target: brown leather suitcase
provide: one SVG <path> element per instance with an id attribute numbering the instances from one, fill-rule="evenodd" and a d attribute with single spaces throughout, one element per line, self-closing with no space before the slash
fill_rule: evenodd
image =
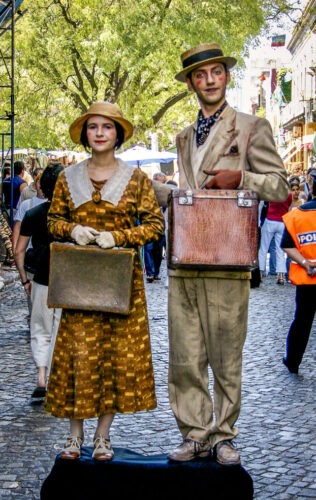
<path id="1" fill-rule="evenodd" d="M 137 251 L 131 249 L 117 249 L 105 250 L 95 246 L 82 246 L 65 243 L 54 242 L 51 245 L 49 287 L 48 292 L 48 307 L 54 307 L 107 312 L 127 315 L 130 311 L 132 284 L 134 260 Z"/>
<path id="2" fill-rule="evenodd" d="M 258 203 L 257 196 L 253 191 L 231 190 L 194 190 L 174 189 L 172 193 L 169 205 L 169 237 L 168 264 L 170 268 L 186 268 L 206 270 L 222 269 L 244 271 L 253 269 L 257 266 L 258 236 Z"/>

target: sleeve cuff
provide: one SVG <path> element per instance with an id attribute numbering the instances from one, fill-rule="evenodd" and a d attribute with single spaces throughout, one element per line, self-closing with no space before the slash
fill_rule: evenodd
<path id="1" fill-rule="evenodd" d="M 244 182 L 244 170 L 242 170 L 241 173 L 241 180 L 239 185 L 238 185 L 237 189 L 242 189 Z"/>
<path id="2" fill-rule="evenodd" d="M 121 247 L 124 246 L 125 240 L 125 236 L 123 232 L 119 231 L 111 231 L 111 233 L 114 239 L 116 248 L 117 247 Z"/>

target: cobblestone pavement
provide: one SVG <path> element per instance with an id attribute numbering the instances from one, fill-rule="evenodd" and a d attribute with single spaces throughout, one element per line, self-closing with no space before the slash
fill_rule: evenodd
<path id="1" fill-rule="evenodd" d="M 282 364 L 286 335 L 293 316 L 295 287 L 288 284 L 283 287 L 276 285 L 275 277 L 267 277 L 260 288 L 251 291 L 248 334 L 244 353 L 243 403 L 238 425 L 240 432 L 237 442 L 242 455 L 242 463 L 254 480 L 255 498 L 259 500 L 276 499 L 282 500 L 316 498 L 315 381 L 315 323 L 299 375 L 291 375 Z M 61 449 L 68 431 L 67 421 L 56 419 L 44 413 L 41 406 L 31 406 L 30 396 L 35 384 L 35 369 L 31 358 L 27 322 L 27 303 L 20 283 L 12 280 L 0 293 L 0 499 L 39 499 L 40 486 L 53 465 L 56 454 Z M 180 437 L 168 404 L 167 377 L 168 344 L 167 337 L 167 291 L 163 281 L 146 285 L 158 403 L 158 408 L 154 411 L 132 415 L 118 415 L 114 421 L 111 434 L 114 446 L 125 447 L 148 454 L 167 452 L 180 442 Z M 95 420 L 86 421 L 85 429 L 86 443 L 91 445 L 95 426 Z M 14 272 L 2 273 L 13 278 Z M 163 262 L 163 278 L 166 272 Z"/>

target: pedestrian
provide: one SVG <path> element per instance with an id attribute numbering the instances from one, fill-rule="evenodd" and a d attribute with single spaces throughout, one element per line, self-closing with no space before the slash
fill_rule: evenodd
<path id="1" fill-rule="evenodd" d="M 260 245 L 258 257 L 259 257 L 259 268 L 262 276 L 266 269 L 266 261 L 267 255 L 271 241 L 274 237 L 275 242 L 276 260 L 277 284 L 284 285 L 284 276 L 286 272 L 286 265 L 284 252 L 280 246 L 284 229 L 284 224 L 282 220 L 282 216 L 287 213 L 292 202 L 292 194 L 290 193 L 286 200 L 282 202 L 270 202 L 266 218 L 262 227 Z"/>
<path id="2" fill-rule="evenodd" d="M 170 346 L 169 385 L 170 403 L 183 439 L 182 444 L 168 456 L 174 461 L 187 461 L 199 456 L 208 456 L 213 448 L 218 463 L 224 465 L 240 464 L 240 456 L 232 440 L 238 433 L 235 423 L 239 415 L 241 402 L 241 385 L 242 351 L 246 335 L 250 272 L 208 271 L 169 269 L 169 324 Z M 188 50 L 181 56 L 183 68 L 175 79 L 187 83 L 189 89 L 196 93 L 200 106 L 197 121 L 182 131 L 177 138 L 179 177 L 179 187 L 189 189 L 248 189 L 256 192 L 261 199 L 283 201 L 288 195 L 288 185 L 283 164 L 276 151 L 270 124 L 265 119 L 240 113 L 228 105 L 225 98 L 226 88 L 230 81 L 230 69 L 238 62 L 233 57 L 224 56 L 220 46 L 214 43 L 206 43 Z M 214 406 L 209 392 L 208 368 L 210 364 L 214 378 Z"/>
<path id="3" fill-rule="evenodd" d="M 25 166 L 23 161 L 14 161 L 14 176 L 12 180 L 13 186 L 13 209 L 16 209 L 19 198 L 21 193 L 27 186 L 27 184 L 23 177 L 25 172 Z M 11 204 L 11 176 L 4 179 L 2 185 L 5 207 L 9 208 Z"/>
<path id="4" fill-rule="evenodd" d="M 3 241 L 6 249 L 6 255 L 5 259 L 3 263 L 6 266 L 10 267 L 14 267 L 15 266 L 13 250 L 12 241 L 12 232 L 10 227 L 6 219 L 2 213 L 1 209 L 0 211 L 0 237 Z"/>
<path id="5" fill-rule="evenodd" d="M 34 178 L 35 196 L 31 196 L 25 199 L 20 204 L 20 199 L 17 206 L 17 210 L 14 217 L 14 221 L 12 233 L 12 238 L 13 248 L 14 250 L 20 233 L 20 229 L 22 221 L 27 211 L 42 203 L 46 201 L 44 196 L 41 190 L 40 183 L 41 174 L 43 173 L 43 169 L 37 169 L 37 173 Z M 29 186 L 23 190 L 22 193 L 23 194 L 30 186 Z"/>
<path id="6" fill-rule="evenodd" d="M 159 275 L 161 263 L 163 258 L 163 250 L 166 246 L 165 233 L 159 237 L 159 240 L 148 243 L 144 246 L 144 259 L 145 267 L 147 278 L 147 282 L 150 283 L 154 281 L 160 281 L 161 279 Z M 165 184 L 167 179 L 165 174 L 162 172 L 158 172 L 154 174 L 153 179 L 155 181 Z M 161 208 L 163 214 L 165 209 Z"/>
<path id="7" fill-rule="evenodd" d="M 23 218 L 15 250 L 15 257 L 16 263 L 24 289 L 27 295 L 31 299 L 32 307 L 30 324 L 32 356 L 37 367 L 37 384 L 32 394 L 32 398 L 44 398 L 46 391 L 46 380 L 49 361 L 50 346 L 55 321 L 55 329 L 58 324 L 61 312 L 47 307 L 47 303 L 49 272 L 50 244 L 53 238 L 48 234 L 47 225 L 47 216 L 58 174 L 64 169 L 60 163 L 52 163 L 47 166 L 40 179 L 40 186 L 46 199 L 41 203 L 28 210 Z M 32 240 L 32 247 L 34 274 L 32 282 L 28 277 L 25 267 L 25 255 L 31 238 Z M 22 203 L 28 203 L 27 199 Z"/>
<path id="8" fill-rule="evenodd" d="M 44 169 L 40 168 L 35 168 L 32 174 L 32 182 L 24 189 L 23 190 L 21 194 L 17 205 L 17 209 L 19 208 L 22 202 L 28 199 L 30 199 L 36 196 L 37 196 L 38 192 L 36 188 L 36 183 Z"/>
<path id="9" fill-rule="evenodd" d="M 291 180 L 293 181 L 290 181 L 290 187 L 292 196 L 292 200 L 291 204 L 289 208 L 289 211 L 302 205 L 303 204 L 303 200 L 300 197 L 300 185 L 299 181 L 295 180 Z"/>
<path id="10" fill-rule="evenodd" d="M 98 422 L 94 440 L 93 457 L 98 460 L 111 460 L 114 454 L 109 433 L 111 424 L 116 413 L 128 413 L 153 409 L 156 405 L 150 343 L 143 276 L 140 260 L 137 254 L 132 285 L 131 313 L 127 316 L 99 312 L 63 309 L 55 346 L 44 409 L 55 417 L 70 419 L 70 434 L 60 457 L 67 459 L 79 458 L 84 436 L 83 427 L 84 419 L 98 417 Z M 69 166 L 59 175 L 48 217 L 48 229 L 55 239 L 69 240 L 83 246 L 93 242 L 102 248 L 131 247 L 136 249 L 163 234 L 163 219 L 149 179 L 140 169 L 126 164 L 114 156 L 115 149 L 132 136 L 133 125 L 124 118 L 119 108 L 109 102 L 99 102 L 91 105 L 88 111 L 74 121 L 70 128 L 71 139 L 76 143 L 80 143 L 91 152 L 92 157 L 76 165 Z"/>
<path id="11" fill-rule="evenodd" d="M 308 342 L 316 309 L 316 198 L 316 171 L 310 174 L 314 183 L 310 183 L 312 200 L 302 205 L 283 216 L 285 227 L 282 243 L 282 247 L 292 260 L 290 266 L 289 277 L 291 281 L 296 287 L 296 307 L 294 319 L 289 330 L 287 338 L 286 356 L 283 358 L 283 362 L 290 372 L 297 374 Z"/>
<path id="12" fill-rule="evenodd" d="M 307 198 L 307 201 L 311 201 L 312 197 L 312 189 L 313 177 L 311 174 L 314 172 L 316 172 L 316 165 L 314 164 L 313 166 L 308 168 L 307 171 L 305 186 L 305 194 Z"/>

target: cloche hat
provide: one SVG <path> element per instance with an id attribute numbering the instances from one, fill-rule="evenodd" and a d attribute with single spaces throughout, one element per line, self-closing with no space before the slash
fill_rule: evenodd
<path id="1" fill-rule="evenodd" d="M 226 65 L 227 69 L 231 68 L 238 62 L 235 58 L 228 56 L 224 56 L 223 52 L 219 44 L 215 43 L 205 43 L 192 48 L 188 50 L 181 55 L 183 70 L 178 73 L 175 77 L 178 81 L 185 82 L 185 79 L 188 74 L 195 69 L 204 64 L 211 63 L 220 62 Z"/>
<path id="2" fill-rule="evenodd" d="M 120 124 L 124 131 L 124 142 L 132 136 L 133 132 L 133 125 L 129 121 L 124 118 L 121 110 L 116 105 L 106 101 L 101 101 L 92 104 L 86 112 L 75 120 L 70 127 L 69 130 L 71 138 L 75 143 L 80 143 L 80 139 L 83 126 L 85 122 L 89 117 L 97 115 L 103 116 L 112 120 Z"/>

